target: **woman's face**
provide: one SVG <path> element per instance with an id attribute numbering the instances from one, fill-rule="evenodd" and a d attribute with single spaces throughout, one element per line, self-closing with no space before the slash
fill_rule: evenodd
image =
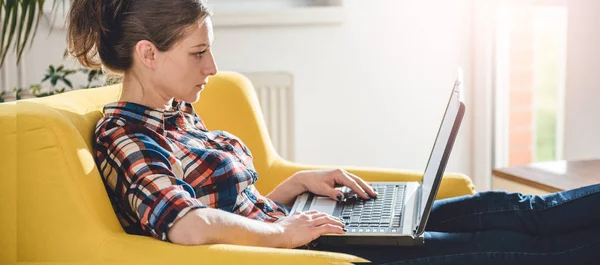
<path id="1" fill-rule="evenodd" d="M 167 51 L 158 53 L 156 68 L 155 72 L 156 76 L 152 77 L 161 91 L 170 97 L 192 103 L 198 101 L 200 92 L 204 89 L 204 85 L 208 82 L 208 77 L 216 74 L 217 68 L 213 55 L 211 51 L 211 47 L 214 37 L 210 18 L 206 18 L 203 22 L 188 28 L 182 38 L 178 41 Z"/>

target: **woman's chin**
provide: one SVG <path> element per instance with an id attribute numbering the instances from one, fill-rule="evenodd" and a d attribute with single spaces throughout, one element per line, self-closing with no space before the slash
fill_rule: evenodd
<path id="1" fill-rule="evenodd" d="M 200 92 L 198 92 L 187 96 L 188 97 L 185 97 L 184 101 L 190 103 L 194 103 L 198 101 L 200 97 Z"/>

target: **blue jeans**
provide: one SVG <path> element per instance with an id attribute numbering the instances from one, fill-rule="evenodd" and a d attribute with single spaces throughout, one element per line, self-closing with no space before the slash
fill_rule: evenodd
<path id="1" fill-rule="evenodd" d="M 370 260 L 374 263 L 410 265 L 459 264 L 510 265 L 563 264 L 575 265 L 582 264 L 600 264 L 600 184 L 542 196 L 523 195 L 519 193 L 510 193 L 494 191 L 436 201 L 427 224 L 424 245 L 416 247 L 379 247 L 359 246 L 335 247 L 319 246 L 319 250 L 338 252 L 356 255 Z"/>

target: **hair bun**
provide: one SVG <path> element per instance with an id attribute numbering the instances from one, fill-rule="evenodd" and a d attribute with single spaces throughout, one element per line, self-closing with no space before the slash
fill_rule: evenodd
<path id="1" fill-rule="evenodd" d="M 101 23 L 103 24 L 102 30 L 102 34 L 106 36 L 118 30 L 119 25 L 127 11 L 129 7 L 132 0 L 99 0 L 102 7 L 101 15 L 98 17 L 102 19 Z"/>

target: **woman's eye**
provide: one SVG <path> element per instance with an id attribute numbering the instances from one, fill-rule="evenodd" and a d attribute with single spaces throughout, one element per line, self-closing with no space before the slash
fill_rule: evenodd
<path id="1" fill-rule="evenodd" d="M 197 58 L 201 58 L 202 56 L 205 52 L 206 51 L 202 51 L 202 52 L 195 53 L 195 55 Z"/>

